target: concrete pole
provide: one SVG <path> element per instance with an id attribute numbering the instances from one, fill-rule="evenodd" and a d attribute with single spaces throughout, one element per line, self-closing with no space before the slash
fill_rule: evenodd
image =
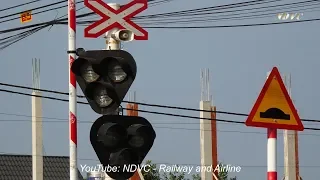
<path id="1" fill-rule="evenodd" d="M 32 93 L 33 96 L 31 97 L 32 101 L 32 174 L 33 180 L 43 180 L 43 154 L 42 123 L 42 108 L 41 97 L 34 97 L 37 96 L 41 96 L 41 92 L 34 90 Z M 36 89 L 40 89 L 40 79 L 39 81 L 40 73 L 40 66 L 39 68 L 40 61 L 36 59 L 34 59 L 33 61 L 32 59 L 33 71 L 33 88 Z"/>
<path id="2" fill-rule="evenodd" d="M 214 138 L 212 133 L 216 133 L 215 130 L 216 130 L 215 121 L 211 121 L 200 119 L 200 144 L 201 162 L 201 166 L 207 167 L 216 164 L 214 163 L 216 156 L 216 146 L 216 142 Z M 204 110 L 207 112 L 200 111 L 200 118 L 208 118 L 215 119 L 215 115 L 210 112 L 212 109 L 211 104 L 209 80 L 209 69 L 201 70 L 200 78 L 201 92 L 200 110 Z M 206 169 L 206 171 L 201 171 L 201 179 L 206 180 L 211 180 L 215 179 L 212 173 L 212 172 L 215 168 L 216 167 L 212 167 L 211 172 L 210 169 Z"/>
<path id="3" fill-rule="evenodd" d="M 201 166 L 203 166 L 207 167 L 211 165 L 212 165 L 212 146 L 211 127 L 211 123 L 207 120 L 200 119 L 200 144 L 201 162 Z M 209 101 L 200 101 L 200 110 L 205 110 L 210 111 L 211 109 L 211 102 Z M 201 179 L 206 180 L 212 180 L 213 178 L 212 172 L 208 171 L 201 171 Z M 200 114 L 200 118 L 211 118 L 211 113 L 209 112 L 205 112 L 201 111 Z M 214 169 L 216 167 L 213 167 L 213 171 Z"/>
<path id="4" fill-rule="evenodd" d="M 295 153 L 296 145 L 296 138 L 295 133 L 296 135 L 296 131 L 290 130 L 283 130 L 284 136 L 284 172 L 285 180 L 297 180 L 296 163 L 296 151 Z M 289 79 L 285 76 L 285 83 L 289 92 L 289 95 L 292 96 L 291 93 L 291 87 L 290 83 L 291 81 L 290 76 Z"/>
<path id="5" fill-rule="evenodd" d="M 211 113 L 211 119 L 214 119 L 212 120 L 211 121 L 211 130 L 212 146 L 212 165 L 213 167 L 217 167 L 218 163 L 218 156 L 217 143 L 218 145 L 217 138 L 217 127 L 216 116 L 217 118 L 216 113 L 216 108 L 215 106 L 210 109 L 214 112 Z M 218 172 L 214 172 L 216 176 L 218 176 Z"/>

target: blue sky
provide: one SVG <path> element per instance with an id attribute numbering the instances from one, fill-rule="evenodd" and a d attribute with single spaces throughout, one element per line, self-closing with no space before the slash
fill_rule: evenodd
<path id="1" fill-rule="evenodd" d="M 319 26 L 318 21 L 302 23 L 249 27 L 205 29 L 148 29 L 149 41 L 136 41 L 124 44 L 124 49 L 131 53 L 136 60 L 138 69 L 137 76 L 131 90 L 137 92 L 137 101 L 151 103 L 195 108 L 199 108 L 200 92 L 200 68 L 210 68 L 210 85 L 213 103 L 219 110 L 244 113 L 249 113 L 266 79 L 266 73 L 276 65 L 282 74 L 292 74 L 292 96 L 301 118 L 318 119 L 320 85 L 316 79 L 320 76 L 319 45 L 320 47 Z M 45 29 L 1 51 L 0 82 L 31 86 L 32 82 L 31 59 L 41 58 L 41 88 L 68 92 L 67 26 L 52 26 L 50 30 Z M 242 179 L 266 179 L 266 150 L 267 144 L 266 129 L 251 128 L 240 125 L 218 123 L 218 159 L 224 163 L 242 166 L 241 173 L 232 174 Z M 146 158 L 158 163 L 183 164 L 200 164 L 199 127 L 198 120 L 139 113 L 154 124 L 157 136 L 154 146 Z M 3 113 L 31 115 L 31 97 L 1 92 L 0 111 L 1 115 L 0 138 L 1 143 L 0 152 L 5 153 L 31 154 L 31 122 L 15 122 L 15 120 L 30 120 L 30 118 L 5 115 Z M 317 180 L 318 170 L 320 166 L 318 153 L 320 149 L 318 141 L 320 132 L 304 130 L 299 137 L 300 155 L 300 170 L 302 178 L 310 180 Z M 45 155 L 69 155 L 68 122 L 59 123 L 46 122 L 43 127 Z M 212 6 L 239 2 L 215 0 L 189 1 L 178 0 L 150 8 L 142 14 L 151 14 Z M 90 123 L 78 123 L 78 152 L 79 164 L 95 165 L 99 163 L 89 140 Z M 43 99 L 43 117 L 68 119 L 68 103 Z M 106 46 L 103 38 L 89 39 L 83 38 L 83 26 L 77 26 L 77 47 L 88 49 L 102 49 Z M 78 105 L 77 116 L 79 121 L 93 121 L 99 117 L 89 106 Z M 283 135 L 278 135 L 278 175 L 281 179 L 283 172 Z M 139 106 L 140 109 L 199 116 L 198 112 L 179 111 Z M 35 15 L 32 23 L 43 22 L 54 19 L 57 12 Z M 22 26 L 20 20 L 0 24 L 0 30 Z M 245 121 L 245 117 L 229 116 L 218 114 L 218 118 L 232 120 Z M 27 0 L 6 1 L 5 7 L 27 2 Z M 24 10 L 53 2 L 46 0 L 41 3 L 24 7 L 18 10 Z M 304 123 L 305 127 L 320 128 L 320 123 Z M 303 18 L 315 18 L 318 13 L 304 13 Z M 0 16 L 19 11 L 15 9 L 11 11 L 0 12 Z M 57 13 L 62 16 L 68 11 L 65 7 Z M 231 24 L 244 24 L 248 21 L 232 21 Z M 268 18 L 269 22 L 277 22 L 276 16 Z M 67 99 L 68 96 L 50 95 Z M 260 23 L 259 18 L 249 22 Z M 183 129 L 170 129 L 165 127 L 185 128 Z M 86 9 L 78 13 L 82 13 L 90 11 Z M 78 87 L 78 95 L 83 93 Z M 174 125 L 173 122 L 186 123 Z M 217 21 L 217 25 L 223 24 Z M 122 3 L 127 1 L 116 1 Z"/>

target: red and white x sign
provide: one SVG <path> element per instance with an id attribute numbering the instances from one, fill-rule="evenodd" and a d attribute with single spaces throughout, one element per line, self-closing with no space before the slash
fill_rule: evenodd
<path id="1" fill-rule="evenodd" d="M 85 28 L 84 32 L 84 36 L 90 38 L 96 38 L 113 29 L 114 28 L 131 30 L 134 34 L 134 40 L 148 40 L 148 32 L 130 20 L 133 17 L 139 13 L 147 9 L 147 0 L 134 0 L 117 10 L 114 9 L 105 3 L 101 0 L 84 0 L 84 4 L 93 11 L 103 18 L 99 20 Z"/>

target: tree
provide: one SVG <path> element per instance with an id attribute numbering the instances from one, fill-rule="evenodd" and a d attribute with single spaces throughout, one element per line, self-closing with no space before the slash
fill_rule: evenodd
<path id="1" fill-rule="evenodd" d="M 228 180 L 229 179 L 228 175 L 228 172 L 226 171 L 220 171 L 219 170 L 218 175 L 219 180 Z M 218 163 L 219 167 L 224 167 L 224 164 L 220 162 Z M 235 177 L 231 178 L 230 179 L 231 180 L 237 180 L 237 178 Z"/>
<path id="2" fill-rule="evenodd" d="M 218 176 L 219 180 L 228 180 L 228 172 L 226 171 L 220 171 L 219 169 L 218 174 Z M 225 164 L 219 163 L 218 162 L 218 167 L 223 167 L 224 165 Z"/>
<path id="3" fill-rule="evenodd" d="M 142 174 L 143 175 L 145 180 L 190 180 L 185 177 L 185 173 L 181 172 L 172 172 L 160 174 L 156 164 L 152 163 L 152 161 L 148 160 L 145 162 L 147 163 L 145 164 L 150 166 L 150 170 L 149 168 L 148 171 L 144 171 L 144 169 L 141 170 Z M 219 180 L 237 180 L 237 177 L 229 178 L 228 176 L 228 172 L 220 171 L 219 170 L 218 176 Z M 200 174 L 193 174 L 191 180 L 201 180 L 201 178 Z M 223 167 L 224 165 L 221 163 L 219 163 L 219 167 Z"/>
<path id="4" fill-rule="evenodd" d="M 201 178 L 200 174 L 193 174 L 192 176 L 192 180 L 201 180 Z"/>
<path id="5" fill-rule="evenodd" d="M 143 169 L 141 172 L 145 180 L 161 180 L 159 171 L 155 169 L 158 169 L 156 168 L 156 164 L 153 164 L 151 160 L 147 160 L 146 163 L 146 165 L 149 165 L 150 167 L 146 173 L 146 170 L 145 172 L 143 167 Z"/>
<path id="6" fill-rule="evenodd" d="M 185 173 L 181 172 L 168 172 L 170 173 L 164 173 L 163 176 L 163 178 L 161 179 L 166 180 L 185 180 Z"/>

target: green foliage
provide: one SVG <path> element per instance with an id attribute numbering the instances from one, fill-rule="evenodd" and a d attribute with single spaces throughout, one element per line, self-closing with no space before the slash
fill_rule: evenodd
<path id="1" fill-rule="evenodd" d="M 192 180 L 201 180 L 201 178 L 200 174 L 193 174 L 192 176 Z"/>
<path id="2" fill-rule="evenodd" d="M 219 180 L 228 180 L 228 172 L 219 171 L 218 176 Z M 224 165 L 225 164 L 219 163 L 219 167 L 223 167 Z"/>
<path id="3" fill-rule="evenodd" d="M 201 180 L 201 178 L 200 174 L 193 174 L 191 179 L 189 179 L 185 177 L 185 173 L 181 172 L 172 172 L 160 174 L 156 167 L 156 164 L 154 164 L 149 160 L 145 162 L 147 163 L 146 164 L 151 166 L 150 171 L 146 172 L 142 170 L 142 174 L 143 174 L 145 180 Z M 229 179 L 228 174 L 228 172 L 219 172 L 218 175 L 219 180 L 237 180 L 237 178 L 235 177 Z M 223 166 L 225 166 L 221 163 L 219 163 L 220 167 Z"/>
<path id="4" fill-rule="evenodd" d="M 158 170 L 156 170 L 156 164 L 154 164 L 149 160 L 147 160 L 146 163 L 146 165 L 150 165 L 150 170 L 148 172 L 142 171 L 141 172 L 145 180 L 161 180 L 160 178 L 160 174 Z"/>
<path id="5" fill-rule="evenodd" d="M 162 179 L 165 180 L 185 180 L 185 173 L 175 172 L 170 172 L 168 173 L 164 173 Z"/>

